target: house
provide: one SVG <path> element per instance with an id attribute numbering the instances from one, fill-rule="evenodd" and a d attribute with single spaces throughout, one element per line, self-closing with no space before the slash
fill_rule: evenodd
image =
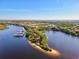
<path id="1" fill-rule="evenodd" d="M 38 24 L 32 24 L 31 26 L 34 28 L 38 28 Z"/>

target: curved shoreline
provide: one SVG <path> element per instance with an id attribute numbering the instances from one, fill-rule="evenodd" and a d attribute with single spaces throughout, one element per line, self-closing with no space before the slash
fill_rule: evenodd
<path id="1" fill-rule="evenodd" d="M 56 57 L 56 58 L 61 56 L 60 52 L 56 51 L 58 50 L 52 49 L 51 50 L 53 51 L 49 52 L 51 51 L 46 51 L 41 48 L 35 44 L 30 42 L 31 41 L 27 40 L 28 44 L 35 49 L 39 51 L 48 56 L 52 57 Z"/>

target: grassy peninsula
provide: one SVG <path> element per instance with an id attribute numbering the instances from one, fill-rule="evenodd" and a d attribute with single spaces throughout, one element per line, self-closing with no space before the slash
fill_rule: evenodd
<path id="1" fill-rule="evenodd" d="M 7 25 L 5 24 L 0 24 L 0 30 L 3 30 L 7 28 Z"/>
<path id="2" fill-rule="evenodd" d="M 48 47 L 48 43 L 47 38 L 44 32 L 45 31 L 40 31 L 36 29 L 29 29 L 31 30 L 27 30 L 26 36 L 28 39 L 29 40 L 33 43 L 34 43 L 38 46 L 39 46 L 43 49 L 47 51 L 51 51 L 52 50 Z"/>

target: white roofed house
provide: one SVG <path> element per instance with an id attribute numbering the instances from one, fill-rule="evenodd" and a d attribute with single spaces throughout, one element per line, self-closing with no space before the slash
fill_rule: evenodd
<path id="1" fill-rule="evenodd" d="M 32 24 L 32 26 L 31 24 L 32 28 L 38 28 L 38 24 Z"/>

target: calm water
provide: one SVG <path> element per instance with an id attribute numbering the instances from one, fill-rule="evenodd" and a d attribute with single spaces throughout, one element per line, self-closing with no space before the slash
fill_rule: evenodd
<path id="1" fill-rule="evenodd" d="M 79 59 L 79 38 L 78 37 L 74 37 L 70 35 L 68 35 L 62 32 L 54 31 L 46 31 L 46 34 L 48 38 L 48 43 L 50 47 L 56 49 L 61 52 L 61 53 L 63 56 L 64 57 L 60 59 Z"/>
<path id="2" fill-rule="evenodd" d="M 52 58 L 48 57 L 45 55 L 44 55 L 40 52 L 32 48 L 27 42 L 27 37 L 26 39 L 24 35 L 24 37 L 21 37 L 17 38 L 19 37 L 14 37 L 13 34 L 14 34 L 18 31 L 24 30 L 23 29 L 23 27 L 20 27 L 11 25 L 10 24 L 9 29 L 4 30 L 0 30 L 0 59 L 79 59 L 79 38 L 71 36 L 61 32 L 53 31 L 47 31 L 45 32 L 48 38 L 48 43 L 50 47 L 55 49 L 59 51 L 59 52 L 63 55 L 59 57 L 61 58 Z"/>
<path id="3" fill-rule="evenodd" d="M 13 34 L 14 34 L 18 31 L 20 31 L 24 28 L 20 27 L 11 25 L 10 27 L 9 25 L 9 29 L 4 30 L 0 30 L 0 59 L 51 59 L 46 56 L 42 55 L 43 54 L 39 52 L 34 49 L 30 46 L 29 45 L 27 42 L 27 39 L 24 37 L 20 37 L 18 38 L 13 36 Z M 53 58 L 52 57 L 52 59 L 53 59 Z"/>

